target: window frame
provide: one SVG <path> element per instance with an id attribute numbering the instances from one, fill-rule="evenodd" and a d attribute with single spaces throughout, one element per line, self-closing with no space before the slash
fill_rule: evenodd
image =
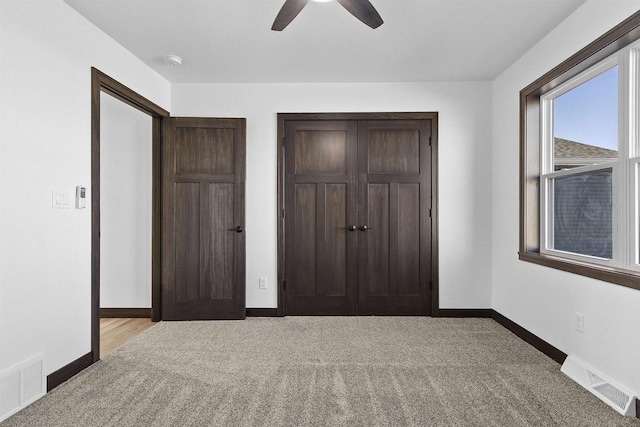
<path id="1" fill-rule="evenodd" d="M 628 170 L 629 180 L 628 184 L 635 198 L 630 203 L 631 215 L 636 215 L 635 222 L 631 216 L 630 232 L 628 244 L 632 251 L 631 255 L 633 259 L 629 260 L 630 264 L 634 262 L 640 264 L 640 39 L 630 46 L 629 65 L 628 69 L 631 74 L 629 81 L 630 90 L 632 94 L 635 94 L 635 98 L 631 98 L 628 105 L 631 121 L 629 124 L 630 140 L 628 158 Z"/>
<path id="2" fill-rule="evenodd" d="M 640 112 L 639 75 L 640 67 L 640 15 L 639 11 L 547 73 L 520 91 L 520 232 L 519 259 L 545 266 L 605 281 L 640 290 L 640 270 L 637 265 L 640 260 L 640 221 L 634 221 L 640 208 L 638 189 L 640 185 L 640 150 L 638 138 L 640 123 L 636 113 Z M 613 247 L 615 262 L 596 262 L 588 256 L 568 256 L 563 252 L 545 250 L 546 239 L 542 235 L 544 222 L 541 218 L 546 207 L 542 199 L 543 171 L 543 148 L 544 129 L 541 117 L 545 114 L 544 97 L 568 87 L 581 79 L 581 75 L 588 74 L 593 67 L 597 68 L 612 57 L 618 57 L 618 64 L 622 66 L 622 61 L 630 61 L 625 67 L 635 73 L 636 79 L 632 81 L 629 74 L 619 75 L 620 85 L 627 84 L 636 96 L 619 99 L 619 115 L 628 114 L 632 121 L 625 126 L 619 126 L 619 142 L 633 134 L 630 151 L 623 160 L 619 154 L 618 161 L 599 165 L 601 169 L 609 169 L 614 162 L 614 183 L 617 174 L 630 179 L 618 179 L 627 190 L 625 194 L 635 194 L 635 199 L 628 202 L 629 209 L 618 209 L 613 218 L 615 243 Z M 626 221 L 625 229 L 630 231 L 628 240 L 618 227 L 621 221 Z M 622 261 L 616 255 L 621 249 L 630 256 Z M 621 191 L 614 191 L 614 213 L 617 196 Z M 630 53 L 623 59 L 622 49 Z"/>
<path id="3" fill-rule="evenodd" d="M 624 112 L 622 107 L 625 101 L 624 94 L 628 89 L 622 73 L 624 49 L 596 64 L 541 96 L 541 118 L 540 127 L 542 131 L 541 145 L 540 208 L 540 252 L 568 259 L 609 266 L 637 269 L 637 266 L 627 266 L 627 259 L 621 260 L 619 255 L 627 253 L 626 229 L 627 225 L 626 215 L 621 216 L 621 208 L 626 210 L 627 183 L 623 182 L 625 175 L 625 158 L 626 152 L 623 148 L 625 136 L 621 130 Z M 618 83 L 617 87 L 618 109 L 618 158 L 575 168 L 556 171 L 554 161 L 554 142 L 553 132 L 554 100 L 618 66 Z M 553 223 L 550 219 L 553 215 L 554 197 L 552 186 L 555 179 L 606 170 L 612 170 L 612 259 L 607 259 L 550 248 L 553 237 Z"/>

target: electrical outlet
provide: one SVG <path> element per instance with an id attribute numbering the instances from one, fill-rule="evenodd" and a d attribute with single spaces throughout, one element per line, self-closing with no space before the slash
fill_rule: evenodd
<path id="1" fill-rule="evenodd" d="M 584 333 L 584 315 L 580 313 L 576 312 L 575 313 L 575 330 L 581 333 Z"/>
<path id="2" fill-rule="evenodd" d="M 259 280 L 259 289 L 267 289 L 267 278 L 265 277 L 260 277 Z"/>

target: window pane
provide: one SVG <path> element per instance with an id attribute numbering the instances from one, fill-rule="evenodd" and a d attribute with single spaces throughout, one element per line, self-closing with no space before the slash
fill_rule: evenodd
<path id="1" fill-rule="evenodd" d="M 587 165 L 602 163 L 616 159 L 618 155 L 618 67 L 616 66 L 553 100 L 554 171 Z"/>
<path id="2" fill-rule="evenodd" d="M 598 171 L 553 179 L 553 230 L 552 249 L 609 259 L 612 259 L 612 169 Z"/>

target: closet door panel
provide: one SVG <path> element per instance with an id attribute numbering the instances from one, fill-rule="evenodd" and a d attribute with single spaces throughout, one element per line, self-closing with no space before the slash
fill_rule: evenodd
<path id="1" fill-rule="evenodd" d="M 359 191 L 358 214 L 360 227 L 358 269 L 358 313 L 365 315 L 424 315 L 430 313 L 429 280 L 431 276 L 431 260 L 425 257 L 431 244 L 430 193 L 430 173 L 431 151 L 428 143 L 431 133 L 430 122 L 426 120 L 374 120 L 358 122 L 358 161 Z"/>
<path id="2" fill-rule="evenodd" d="M 348 229 L 355 223 L 356 205 L 356 124 L 344 121 L 291 121 L 285 125 L 285 211 L 284 216 L 286 245 L 285 254 L 285 266 L 286 288 L 284 292 L 284 311 L 286 315 L 342 315 L 355 314 L 356 308 L 357 252 L 357 233 Z"/>

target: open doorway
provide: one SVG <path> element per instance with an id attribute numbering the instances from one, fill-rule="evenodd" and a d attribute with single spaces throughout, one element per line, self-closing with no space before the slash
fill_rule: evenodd
<path id="1" fill-rule="evenodd" d="M 109 344 L 109 350 L 120 341 L 149 328 L 151 320 L 160 321 L 160 179 L 160 158 L 162 118 L 170 116 L 168 112 L 100 71 L 92 68 L 92 181 L 91 192 L 92 214 L 92 259 L 91 342 L 93 363 L 101 358 L 101 330 L 117 336 L 117 341 Z M 109 320 L 115 316 L 135 319 L 126 322 L 106 320 L 101 328 L 101 313 Z"/>
<path id="2" fill-rule="evenodd" d="M 152 117 L 141 111 L 102 91 L 100 97 L 101 116 L 100 135 L 101 139 L 100 164 L 100 207 L 101 211 L 100 226 L 100 353 L 101 358 L 151 326 L 152 224 Z"/>

